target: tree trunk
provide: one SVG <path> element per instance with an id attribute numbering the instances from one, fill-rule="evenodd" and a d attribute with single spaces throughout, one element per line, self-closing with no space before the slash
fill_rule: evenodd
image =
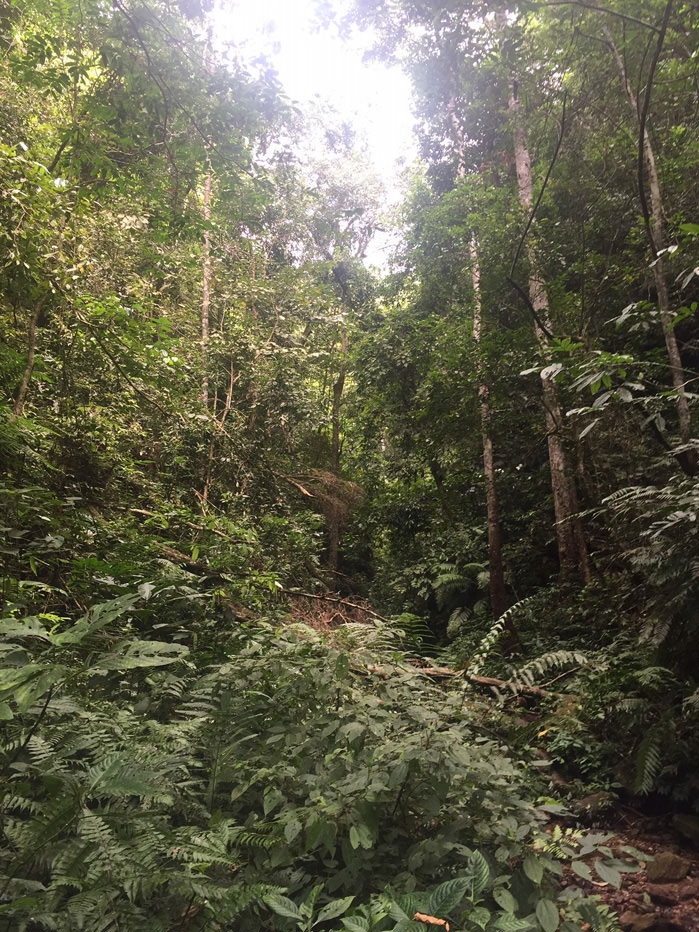
<path id="1" fill-rule="evenodd" d="M 210 161 L 207 156 L 207 167 L 204 185 L 203 218 L 206 225 L 203 237 L 202 288 L 201 317 L 201 354 L 202 372 L 200 397 L 204 406 L 208 407 L 209 386 L 208 365 L 208 357 L 210 322 L 210 303 L 212 271 L 210 230 L 208 225 L 211 219 L 212 174 Z"/>
<path id="2" fill-rule="evenodd" d="M 34 367 L 36 348 L 36 332 L 42 309 L 45 303 L 45 297 L 38 300 L 35 305 L 29 325 L 27 339 L 27 360 L 26 364 L 13 407 L 13 417 L 21 417 L 23 413 L 29 386 Z"/>
<path id="3" fill-rule="evenodd" d="M 470 244 L 471 272 L 474 296 L 473 331 L 476 346 L 483 456 L 487 514 L 489 566 L 489 589 L 492 613 L 495 618 L 499 618 L 505 612 L 509 605 L 506 593 L 502 552 L 502 538 L 498 494 L 496 489 L 492 439 L 490 432 L 490 419 L 489 390 L 484 377 L 481 350 L 482 308 L 480 286 L 480 268 L 476 241 L 473 237 Z"/>
<path id="4" fill-rule="evenodd" d="M 689 444 L 692 438 L 691 417 L 685 389 L 685 375 L 673 324 L 665 264 L 665 251 L 664 215 L 662 194 L 655 156 L 648 130 L 644 124 L 642 144 L 647 169 L 651 203 L 651 224 L 649 230 L 650 245 L 653 256 L 652 270 L 657 294 L 657 301 L 676 400 L 679 436 L 683 444 Z M 624 62 L 614 42 L 609 28 L 605 25 L 604 34 L 615 61 L 631 110 L 639 123 L 641 118 L 636 97 L 629 81 Z M 697 471 L 697 455 L 691 451 L 686 451 L 677 459 L 684 471 L 694 476 Z"/>
<path id="5" fill-rule="evenodd" d="M 331 456 L 330 467 L 335 476 L 340 476 L 340 456 L 341 446 L 340 442 L 341 422 L 340 415 L 342 399 L 346 377 L 346 363 L 348 348 L 348 334 L 347 327 L 343 325 L 341 337 L 341 352 L 338 376 L 333 386 L 333 398 L 331 418 Z M 331 570 L 337 571 L 339 562 L 340 528 L 342 515 L 340 502 L 328 510 L 327 516 L 328 534 L 328 565 Z"/>
<path id="6" fill-rule="evenodd" d="M 578 513 L 577 494 L 574 481 L 569 471 L 562 436 L 563 419 L 554 380 L 543 372 L 542 377 L 542 390 L 546 421 L 550 470 L 556 525 L 555 523 L 561 581 L 569 581 L 580 578 L 586 583 L 590 581 L 590 570 L 585 539 Z M 513 119 L 515 160 L 520 202 L 524 209 L 530 213 L 533 204 L 531 163 L 525 130 L 519 119 L 519 104 L 516 85 L 513 81 L 509 102 L 509 109 Z M 532 241 L 527 241 L 527 253 L 529 264 L 529 297 L 537 318 L 550 332 L 550 320 L 548 296 L 538 273 L 538 261 Z M 535 328 L 536 339 L 545 355 L 547 347 L 545 333 L 537 321 Z"/>
<path id="7" fill-rule="evenodd" d="M 493 617 L 499 618 L 509 606 L 505 585 L 499 500 L 495 479 L 493 445 L 490 430 L 490 417 L 489 389 L 484 377 L 481 352 L 482 310 L 480 283 L 480 267 L 476 240 L 473 235 L 470 242 L 471 275 L 474 297 L 473 328 L 474 342 L 476 346 L 483 455 L 487 518 L 489 569 L 489 592 Z M 449 101 L 448 107 L 457 142 L 458 157 L 457 178 L 464 178 L 466 171 L 463 136 L 456 113 L 454 98 Z M 506 624 L 513 643 L 519 644 L 519 637 L 509 617 Z"/>

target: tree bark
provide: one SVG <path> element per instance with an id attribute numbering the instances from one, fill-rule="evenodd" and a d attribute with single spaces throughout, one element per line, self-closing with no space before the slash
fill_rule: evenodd
<path id="1" fill-rule="evenodd" d="M 207 156 L 207 167 L 204 185 L 203 218 L 206 225 L 203 237 L 201 324 L 201 354 L 202 372 L 200 397 L 204 406 L 208 408 L 209 392 L 208 355 L 210 328 L 210 303 L 212 274 L 211 243 L 209 225 L 211 217 L 212 174 L 210 161 Z"/>
<path id="2" fill-rule="evenodd" d="M 657 295 L 657 302 L 669 363 L 673 387 L 676 393 L 676 404 L 678 420 L 678 433 L 683 444 L 689 444 L 692 438 L 691 416 L 685 388 L 685 375 L 674 328 L 666 272 L 664 251 L 666 247 L 662 193 L 653 146 L 645 121 L 642 126 L 638 101 L 629 81 L 624 61 L 615 44 L 609 28 L 605 25 L 604 34 L 615 61 L 619 76 L 632 112 L 639 123 L 639 132 L 643 134 L 638 144 L 642 148 L 647 170 L 651 204 L 651 215 L 648 230 L 650 244 L 653 257 L 652 269 Z M 697 471 L 697 455 L 691 451 L 686 451 L 677 459 L 684 471 L 694 476 Z M 644 193 L 641 187 L 643 182 L 642 173 L 639 179 L 639 194 L 643 199 Z"/>
<path id="3" fill-rule="evenodd" d="M 23 413 L 29 386 L 34 366 L 36 350 L 36 334 L 38 323 L 46 298 L 39 298 L 35 305 L 29 325 L 27 339 L 27 361 L 17 393 L 13 408 L 13 417 L 21 417 Z"/>
<path id="4" fill-rule="evenodd" d="M 562 437 L 563 419 L 555 381 L 543 371 L 542 376 L 542 389 L 548 441 L 548 450 L 555 517 L 555 528 L 559 557 L 560 577 L 562 581 L 581 579 L 586 583 L 590 581 L 590 569 L 586 543 L 578 512 L 577 494 L 574 481 L 570 473 Z M 513 121 L 515 161 L 520 203 L 526 211 L 531 212 L 533 201 L 533 184 L 530 158 L 525 130 L 519 118 L 519 103 L 516 85 L 513 81 L 509 101 L 509 108 Z M 529 264 L 529 297 L 536 316 L 535 331 L 538 342 L 546 357 L 547 344 L 544 326 L 549 333 L 551 329 L 548 296 L 538 271 L 538 260 L 531 239 L 527 243 L 527 253 Z"/>
<path id="5" fill-rule="evenodd" d="M 487 514 L 489 569 L 489 592 L 493 617 L 498 618 L 505 612 L 509 605 L 505 586 L 499 501 L 495 479 L 495 474 L 492 439 L 490 429 L 491 416 L 489 398 L 489 389 L 484 376 L 481 351 L 482 309 L 480 285 L 480 270 L 477 244 L 473 236 L 470 243 L 471 273 L 474 296 L 473 331 L 477 356 L 478 386 L 483 452 L 483 459 Z"/>

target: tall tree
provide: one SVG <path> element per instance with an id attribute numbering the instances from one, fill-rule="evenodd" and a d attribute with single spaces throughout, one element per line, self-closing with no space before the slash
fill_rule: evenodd
<path id="1" fill-rule="evenodd" d="M 568 581 L 580 577 L 586 582 L 590 582 L 590 570 L 585 539 L 581 524 L 574 477 L 571 471 L 563 439 L 564 419 L 553 374 L 548 366 L 541 371 L 541 376 L 554 507 L 561 580 Z M 517 81 L 513 79 L 509 96 L 509 110 L 513 123 L 514 155 L 520 203 L 528 218 L 528 228 L 532 225 L 534 205 L 531 161 L 526 133 L 521 115 Z M 546 288 L 538 267 L 536 252 L 530 238 L 527 242 L 527 252 L 529 263 L 529 299 L 534 317 L 534 328 L 537 340 L 545 358 L 547 354 L 547 339 L 551 336 L 552 327 Z"/>
<path id="2" fill-rule="evenodd" d="M 481 346 L 482 320 L 482 310 L 478 248 L 475 238 L 472 235 L 469 246 L 473 292 L 473 336 L 476 347 L 476 353 L 478 372 L 478 394 L 479 398 L 487 514 L 489 571 L 489 588 L 492 614 L 496 619 L 504 614 L 509 604 L 506 591 L 502 547 L 502 535 L 499 498 L 496 485 L 488 385 L 485 380 Z"/>

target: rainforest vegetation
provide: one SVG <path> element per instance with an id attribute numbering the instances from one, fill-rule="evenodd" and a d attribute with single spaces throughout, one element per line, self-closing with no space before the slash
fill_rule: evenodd
<path id="1" fill-rule="evenodd" d="M 699 505 L 696 391 L 699 375 L 699 9 L 693 0 L 357 0 L 350 12 L 319 3 L 320 28 L 366 31 L 378 59 L 400 63 L 413 80 L 420 159 L 406 170 L 406 198 L 390 214 L 361 142 L 331 109 L 305 112 L 286 97 L 270 65 L 218 54 L 208 7 L 184 0 L 11 0 L 0 4 L 0 555 L 0 929 L 4 932 L 288 932 L 617 930 L 619 920 L 602 896 L 643 864 L 643 851 L 608 846 L 604 827 L 621 808 L 664 816 L 697 840 L 699 821 Z M 364 261 L 372 236 L 391 227 L 397 244 L 389 269 L 380 274 Z"/>

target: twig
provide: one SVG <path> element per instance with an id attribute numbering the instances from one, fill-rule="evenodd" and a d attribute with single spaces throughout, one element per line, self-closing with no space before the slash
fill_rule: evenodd
<path id="1" fill-rule="evenodd" d="M 542 687 L 547 687 L 552 685 L 558 681 L 582 669 L 581 665 L 570 669 L 561 673 L 546 683 L 542 684 Z"/>
<path id="2" fill-rule="evenodd" d="M 306 496 L 311 498 L 315 498 L 315 496 L 294 479 L 286 475 L 277 472 L 272 470 L 273 475 L 284 480 L 288 482 L 294 486 Z"/>

